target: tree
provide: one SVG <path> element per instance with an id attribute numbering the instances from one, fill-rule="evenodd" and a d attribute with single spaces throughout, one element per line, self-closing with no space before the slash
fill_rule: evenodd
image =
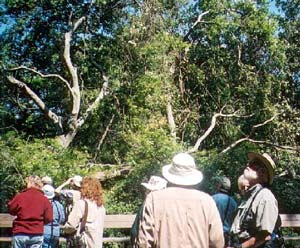
<path id="1" fill-rule="evenodd" d="M 14 42 L 9 42 L 6 50 L 8 54 L 5 63 L 7 69 L 10 73 L 7 77 L 8 82 L 15 85 L 29 97 L 34 108 L 38 108 L 32 118 L 36 119 L 42 112 L 48 119 L 58 134 L 63 147 L 68 147 L 73 140 L 79 129 L 85 122 L 89 115 L 97 106 L 106 93 L 108 85 L 108 78 L 102 69 L 106 65 L 94 61 L 89 55 L 101 41 L 94 42 L 99 38 L 106 43 L 113 30 L 106 34 L 106 26 L 109 18 L 114 18 L 122 5 L 117 1 L 112 1 L 107 4 L 99 2 L 79 3 L 70 6 L 65 2 L 47 1 L 41 6 L 37 6 L 32 2 L 25 3 L 16 1 L 7 1 L 7 11 L 16 21 L 15 25 L 7 33 L 3 43 L 10 39 Z M 82 100 L 85 91 L 94 94 L 98 91 L 93 100 L 87 99 Z M 89 65 L 94 67 L 87 72 Z M 102 33 L 94 29 L 102 29 Z M 98 16 L 98 11 L 104 11 Z M 18 30 L 15 35 L 12 30 Z M 61 49 L 61 37 L 62 39 L 62 52 Z M 88 56 L 90 61 L 86 62 Z M 100 48 L 98 54 L 102 52 Z M 96 52 L 93 56 L 98 56 Z M 94 71 L 95 75 L 91 76 Z"/>

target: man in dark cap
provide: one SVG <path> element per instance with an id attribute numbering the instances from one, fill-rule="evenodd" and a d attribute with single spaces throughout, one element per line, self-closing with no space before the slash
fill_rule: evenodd
<path id="1" fill-rule="evenodd" d="M 225 244 L 227 246 L 229 241 L 230 231 L 231 226 L 236 213 L 237 205 L 236 201 L 229 195 L 231 187 L 231 182 L 229 178 L 224 176 L 219 178 L 218 177 L 217 188 L 217 192 L 212 196 L 214 200 L 216 203 L 222 221 Z"/>
<path id="2" fill-rule="evenodd" d="M 231 234 L 236 238 L 231 247 L 240 248 L 257 247 L 261 248 L 272 247 L 268 244 L 272 242 L 271 235 L 276 227 L 278 218 L 278 204 L 273 194 L 267 187 L 271 185 L 273 181 L 275 167 L 275 163 L 269 155 L 265 153 L 261 155 L 262 154 L 251 152 L 247 154 L 249 162 L 244 170 L 244 175 L 249 183 L 249 187 L 245 194 L 245 200 L 239 207 L 231 229 Z"/>

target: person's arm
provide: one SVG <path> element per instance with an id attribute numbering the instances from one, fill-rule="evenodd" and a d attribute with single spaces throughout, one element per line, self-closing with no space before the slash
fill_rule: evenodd
<path id="1" fill-rule="evenodd" d="M 269 233 L 265 231 L 260 231 L 256 236 L 252 237 L 243 243 L 242 243 L 240 247 L 243 248 L 251 248 L 258 247 L 267 241 L 271 239 L 271 237 Z"/>
<path id="2" fill-rule="evenodd" d="M 267 241 L 271 239 L 271 237 L 269 233 L 265 231 L 262 231 L 257 234 L 257 235 L 252 237 L 246 241 L 240 244 L 234 244 L 234 246 L 230 247 L 226 247 L 229 248 L 253 248 L 258 247 L 263 244 Z"/>
<path id="3" fill-rule="evenodd" d="M 18 195 L 16 196 L 11 200 L 8 203 L 8 210 L 11 215 L 17 215 L 18 212 L 20 208 L 18 199 Z"/>
<path id="4" fill-rule="evenodd" d="M 155 247 L 155 237 L 154 239 L 155 231 L 155 225 L 152 205 L 153 201 L 152 198 L 152 194 L 150 193 L 146 198 L 142 212 L 142 214 L 139 225 L 138 237 L 137 238 L 138 247 L 142 248 L 146 248 Z"/>
<path id="5" fill-rule="evenodd" d="M 66 223 L 63 227 L 65 233 L 74 233 L 79 226 L 81 218 L 82 218 L 83 214 L 82 204 L 81 201 L 83 200 L 78 200 L 80 201 L 76 202 L 69 215 Z"/>
<path id="6" fill-rule="evenodd" d="M 60 194 L 61 190 L 66 186 L 70 184 L 73 178 L 69 178 L 69 179 L 55 189 L 55 192 L 58 194 Z"/>

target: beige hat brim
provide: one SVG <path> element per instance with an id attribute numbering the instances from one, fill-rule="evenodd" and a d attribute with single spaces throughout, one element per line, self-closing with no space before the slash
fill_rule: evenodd
<path id="1" fill-rule="evenodd" d="M 276 167 L 275 163 L 271 157 L 267 154 L 266 153 L 262 154 L 263 155 L 254 152 L 250 152 L 249 151 L 248 156 L 249 161 L 256 159 L 260 160 L 265 166 L 267 169 L 269 177 L 269 184 L 271 185 L 273 183 L 274 173 Z"/>
<path id="2" fill-rule="evenodd" d="M 170 182 L 177 185 L 185 185 L 183 186 L 195 185 L 199 183 L 203 180 L 203 176 L 202 172 L 198 171 L 199 170 L 194 169 L 191 174 L 182 176 L 183 175 L 175 175 L 171 173 L 170 174 L 170 169 L 172 166 L 172 164 L 168 164 L 170 165 L 165 165 L 162 169 L 162 175 Z"/>

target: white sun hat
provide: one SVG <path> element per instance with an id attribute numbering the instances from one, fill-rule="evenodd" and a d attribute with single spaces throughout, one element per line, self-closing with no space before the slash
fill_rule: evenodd
<path id="1" fill-rule="evenodd" d="M 203 178 L 203 173 L 198 170 L 197 170 L 194 159 L 192 156 L 186 153 L 180 153 L 176 155 L 172 158 L 172 163 L 168 165 L 165 165 L 162 169 L 162 173 L 165 178 L 170 182 L 177 185 L 195 185 L 201 182 Z"/>
<path id="2" fill-rule="evenodd" d="M 53 188 L 54 187 L 48 184 L 47 184 L 43 186 L 42 189 L 43 191 L 45 196 L 49 199 L 53 199 L 55 195 L 55 189 Z"/>
<path id="3" fill-rule="evenodd" d="M 41 177 L 43 178 L 41 179 L 43 184 L 46 185 L 47 184 L 52 185 L 53 183 L 53 182 L 52 178 L 48 176 L 43 176 L 45 177 Z"/>
<path id="4" fill-rule="evenodd" d="M 151 176 L 148 182 L 149 183 L 141 183 L 142 186 L 143 184 L 143 186 L 151 191 L 159 190 L 163 189 L 167 187 L 167 182 L 164 178 L 157 176 Z"/>
<path id="5" fill-rule="evenodd" d="M 82 177 L 79 175 L 75 175 L 72 179 L 73 182 L 75 186 L 80 187 L 81 187 Z"/>

